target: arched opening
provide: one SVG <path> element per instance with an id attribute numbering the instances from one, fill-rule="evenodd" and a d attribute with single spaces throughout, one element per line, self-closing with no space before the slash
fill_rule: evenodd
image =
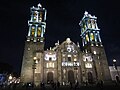
<path id="1" fill-rule="evenodd" d="M 69 70 L 68 73 L 68 82 L 74 83 L 75 82 L 74 77 L 74 72 L 71 70 Z"/>
<path id="2" fill-rule="evenodd" d="M 92 84 L 93 82 L 93 76 L 91 72 L 88 72 L 88 83 Z"/>
<path id="3" fill-rule="evenodd" d="M 120 83 L 118 82 L 120 82 L 119 76 L 116 76 L 116 82 Z"/>
<path id="4" fill-rule="evenodd" d="M 47 75 L 47 83 L 53 82 L 53 72 L 48 72 Z"/>

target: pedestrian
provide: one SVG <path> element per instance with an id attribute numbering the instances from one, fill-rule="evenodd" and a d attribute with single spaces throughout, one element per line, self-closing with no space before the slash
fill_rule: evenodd
<path id="1" fill-rule="evenodd" d="M 58 80 L 57 85 L 58 89 L 60 86 L 60 82 Z"/>
<path id="2" fill-rule="evenodd" d="M 70 82 L 70 87 L 72 90 L 72 82 Z"/>
<path id="3" fill-rule="evenodd" d="M 75 90 L 76 90 L 79 84 L 78 80 L 75 84 Z"/>

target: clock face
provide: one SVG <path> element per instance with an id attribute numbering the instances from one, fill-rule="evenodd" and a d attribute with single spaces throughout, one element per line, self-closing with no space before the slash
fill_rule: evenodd
<path id="1" fill-rule="evenodd" d="M 74 51 L 74 46 L 72 45 L 67 45 L 67 51 L 70 52 Z"/>
<path id="2" fill-rule="evenodd" d="M 67 51 L 70 52 L 71 52 L 71 48 L 69 47 L 67 47 Z"/>

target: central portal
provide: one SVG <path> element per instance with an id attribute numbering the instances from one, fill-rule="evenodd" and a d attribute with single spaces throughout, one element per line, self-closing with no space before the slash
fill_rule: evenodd
<path id="1" fill-rule="evenodd" d="M 74 72 L 71 70 L 69 70 L 68 73 L 68 82 L 74 83 L 75 82 L 74 77 Z"/>
<path id="2" fill-rule="evenodd" d="M 93 83 L 93 76 L 91 72 L 88 72 L 88 83 Z"/>
<path id="3" fill-rule="evenodd" d="M 48 72 L 47 75 L 47 83 L 53 82 L 53 72 Z"/>

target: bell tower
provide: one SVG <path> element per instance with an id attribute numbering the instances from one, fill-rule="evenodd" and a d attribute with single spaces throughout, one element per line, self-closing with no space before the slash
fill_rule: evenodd
<path id="1" fill-rule="evenodd" d="M 81 28 L 81 35 L 80 35 L 82 39 L 83 49 L 83 51 L 87 52 L 85 53 L 90 53 L 92 56 L 93 61 L 94 65 L 94 67 L 96 74 L 96 80 L 99 80 L 110 81 L 111 79 L 109 68 L 106 55 L 105 52 L 100 36 L 100 30 L 97 25 L 97 17 L 93 16 L 86 11 L 85 11 L 84 15 L 82 19 L 79 24 Z"/>
<path id="2" fill-rule="evenodd" d="M 46 21 L 45 23 L 46 19 L 46 12 L 45 8 L 42 8 L 41 4 L 38 4 L 38 7 L 33 7 L 35 6 L 31 7 L 30 11 L 31 9 L 31 20 L 28 21 L 29 30 L 27 38 L 28 43 L 29 41 L 38 42 L 44 42 L 44 36 L 46 25 Z"/>
<path id="3" fill-rule="evenodd" d="M 85 11 L 84 16 L 79 24 L 80 24 L 81 30 L 81 35 L 82 39 L 83 47 L 90 46 L 88 45 L 93 46 L 102 46 L 102 44 L 99 32 L 100 30 L 97 25 L 97 17 L 93 16 L 92 17 L 89 13 L 88 15 L 88 12 Z"/>
<path id="4" fill-rule="evenodd" d="M 33 74 L 33 69 L 34 57 L 36 57 L 36 53 L 38 53 L 39 52 L 41 56 L 40 58 L 42 61 L 42 57 L 44 49 L 44 37 L 46 25 L 46 14 L 47 12 L 45 8 L 43 8 L 41 4 L 37 4 L 39 5 L 36 7 L 34 7 L 34 6 L 30 8 L 31 15 L 31 19 L 29 20 L 28 21 L 29 30 L 28 33 L 27 38 L 26 36 L 27 40 L 25 41 L 25 45 L 23 59 L 22 63 L 21 76 L 21 82 L 25 83 L 28 82 L 33 82 L 34 72 Z"/>

